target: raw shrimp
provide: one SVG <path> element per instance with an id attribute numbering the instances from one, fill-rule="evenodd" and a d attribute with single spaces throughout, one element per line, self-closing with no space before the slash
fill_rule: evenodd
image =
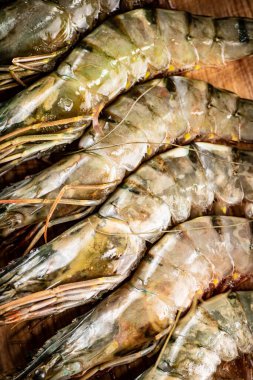
<path id="1" fill-rule="evenodd" d="M 55 336 L 47 342 L 45 346 L 23 372 L 16 376 L 15 380 L 27 379 L 64 380 L 71 379 L 83 375 L 83 380 L 88 378 L 101 369 L 132 361 L 141 355 L 146 354 L 154 349 L 160 339 L 168 333 L 168 328 L 174 324 L 176 313 L 185 311 L 197 295 L 201 297 L 205 291 L 216 287 L 223 279 L 228 279 L 227 283 L 231 286 L 234 281 L 238 281 L 252 275 L 253 266 L 251 222 L 246 219 L 226 216 L 204 216 L 181 224 L 164 236 L 145 256 L 132 278 L 125 284 L 104 300 L 90 312 L 62 330 Z"/>
<path id="2" fill-rule="evenodd" d="M 252 313 L 253 303 L 253 291 L 245 291 L 219 295 L 209 300 L 204 302 L 195 310 L 189 313 L 181 321 L 173 334 L 171 341 L 166 347 L 158 363 L 158 367 L 154 367 L 137 379 L 154 380 L 174 380 L 178 379 L 207 380 L 213 378 L 218 366 L 222 361 L 227 362 L 234 360 L 241 354 L 250 354 L 253 350 L 253 317 Z"/>
<path id="3" fill-rule="evenodd" d="M 78 208 L 87 206 L 92 207 L 101 203 L 122 179 L 128 173 L 136 169 L 142 160 L 152 157 L 158 151 L 167 148 L 172 144 L 184 144 L 193 140 L 199 139 L 212 142 L 223 141 L 240 147 L 251 146 L 253 139 L 253 110 L 252 101 L 239 98 L 234 94 L 217 89 L 201 81 L 191 80 L 181 77 L 173 77 L 166 79 L 154 80 L 142 85 L 135 86 L 128 94 L 122 96 L 110 106 L 105 109 L 105 116 L 100 119 L 100 125 L 104 133 L 103 137 L 95 133 L 92 128 L 87 131 L 80 142 L 80 146 L 84 151 L 68 156 L 35 176 L 20 182 L 4 190 L 0 195 L 0 203 L 9 202 L 17 202 L 1 206 L 0 213 L 0 236 L 5 237 L 19 228 L 45 220 L 52 205 L 53 200 L 62 192 L 62 197 L 52 217 L 57 218 L 76 212 Z"/>
<path id="4" fill-rule="evenodd" d="M 13 262 L 4 269 L 0 276 L 0 323 L 10 323 L 60 312 L 71 307 L 93 301 L 123 281 L 137 265 L 145 252 L 148 242 L 154 243 L 164 232 L 168 228 L 191 217 L 213 211 L 211 206 L 217 202 L 215 212 L 219 215 L 230 212 L 230 208 L 235 205 L 241 209 L 241 215 L 252 216 L 252 176 L 253 152 L 239 151 L 223 146 L 197 142 L 195 145 L 177 148 L 159 155 L 140 167 L 137 172 L 128 177 L 123 184 L 106 202 L 97 213 L 77 224 L 50 242 L 32 251 L 27 255 Z"/>
<path id="5" fill-rule="evenodd" d="M 78 45 L 53 73 L 36 82 L 27 89 L 17 95 L 0 109 L 0 162 L 3 172 L 24 160 L 70 143 L 79 138 L 91 120 L 96 131 L 101 133 L 97 120 L 99 113 L 104 106 L 119 94 L 132 86 L 138 81 L 153 77 L 162 73 L 173 73 L 183 70 L 192 70 L 198 66 L 223 65 L 228 61 L 238 59 L 253 53 L 253 20 L 237 18 L 215 19 L 208 17 L 192 16 L 184 12 L 159 9 L 153 10 L 139 9 L 115 16 L 101 25 L 81 41 Z"/>

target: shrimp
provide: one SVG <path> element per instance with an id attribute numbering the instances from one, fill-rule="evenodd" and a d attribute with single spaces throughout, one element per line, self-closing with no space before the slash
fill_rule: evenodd
<path id="1" fill-rule="evenodd" d="M 139 380 L 173 380 L 177 379 L 206 380 L 213 378 L 218 366 L 222 362 L 229 362 L 238 358 L 240 354 L 250 354 L 253 350 L 253 321 L 252 317 L 253 297 L 253 291 L 245 291 L 219 295 L 209 300 L 202 303 L 196 310 L 191 312 L 182 319 L 172 336 L 172 340 L 166 347 L 159 362 L 158 367 L 154 367 L 143 375 L 137 378 Z"/>
<path id="2" fill-rule="evenodd" d="M 138 264 L 147 248 L 147 244 L 156 242 L 166 229 L 192 217 L 210 212 L 217 199 L 216 214 L 230 213 L 232 205 L 241 208 L 241 215 L 252 216 L 252 174 L 253 152 L 239 151 L 223 146 L 197 142 L 195 145 L 177 148 L 159 155 L 141 166 L 137 171 L 126 179 L 123 184 L 105 203 L 98 212 L 78 223 L 50 242 L 11 263 L 3 269 L 0 278 L 0 323 L 5 324 L 61 312 L 72 307 L 93 301 L 122 282 Z"/>
<path id="3" fill-rule="evenodd" d="M 55 199 L 60 192 L 62 196 L 53 215 L 55 219 L 77 212 L 78 208 L 86 206 L 87 212 L 103 201 L 122 180 L 126 174 L 136 169 L 142 161 L 150 158 L 160 150 L 167 149 L 174 144 L 185 144 L 197 139 L 212 142 L 224 141 L 238 147 L 250 147 L 253 141 L 252 126 L 253 101 L 238 98 L 235 94 L 217 89 L 201 81 L 191 80 L 181 77 L 173 77 L 164 79 L 151 81 L 145 84 L 136 86 L 128 93 L 122 96 L 111 105 L 105 109 L 105 115 L 99 122 L 104 133 L 103 138 L 91 128 L 84 134 L 80 142 L 80 147 L 83 151 L 70 155 L 34 176 L 11 186 L 0 193 L 0 203 L 6 203 L 0 209 L 0 236 L 6 237 L 19 228 L 45 220 Z"/>
<path id="4" fill-rule="evenodd" d="M 24 80 L 43 72 L 51 71 L 54 67 L 58 59 L 76 42 L 79 35 L 92 27 L 97 20 L 119 8 L 120 4 L 120 0 L 105 0 L 101 1 L 85 0 L 78 1 L 74 0 L 55 0 L 51 1 L 33 0 L 16 0 L 10 4 L 2 5 L 0 12 L 0 92 L 4 92 L 8 89 L 14 88 L 21 85 L 25 85 Z M 29 16 L 29 25 L 26 23 Z M 23 17 L 25 13 L 27 17 Z"/>
<path id="5" fill-rule="evenodd" d="M 201 297 L 205 291 L 218 286 L 223 280 L 228 279 L 227 283 L 231 286 L 233 282 L 242 280 L 252 275 L 253 266 L 251 222 L 247 219 L 227 216 L 203 216 L 181 224 L 164 236 L 146 255 L 131 279 L 101 302 L 93 310 L 62 330 L 55 336 L 47 342 L 45 346 L 23 372 L 16 376 L 15 380 L 40 378 L 53 380 L 68 379 L 83 375 L 83 380 L 89 378 L 101 369 L 129 362 L 144 354 L 149 353 L 168 332 L 169 327 L 174 324 L 176 313 L 185 311 L 197 295 Z"/>
<path id="6" fill-rule="evenodd" d="M 56 71 L 40 80 L 21 92 L 0 109 L 0 162 L 3 172 L 24 160 L 66 145 L 79 138 L 86 127 L 93 121 L 93 126 L 97 133 L 101 133 L 97 119 L 100 112 L 108 102 L 137 82 L 164 73 L 173 73 L 184 70 L 192 70 L 198 66 L 223 65 L 228 61 L 237 59 L 253 54 L 253 20 L 237 18 L 215 19 L 208 17 L 192 16 L 184 12 L 159 9 L 151 10 L 139 9 L 115 16 L 101 25 L 83 39 L 79 44 L 59 66 Z"/>

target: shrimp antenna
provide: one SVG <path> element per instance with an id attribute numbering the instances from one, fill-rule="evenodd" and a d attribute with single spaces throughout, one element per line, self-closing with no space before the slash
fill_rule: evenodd
<path id="1" fill-rule="evenodd" d="M 169 230 L 153 230 L 142 232 L 114 232 L 112 233 L 103 231 L 96 228 L 95 227 L 96 232 L 106 235 L 145 235 L 153 233 L 161 234 L 162 233 L 181 233 L 184 231 L 181 229 L 174 229 L 173 227 Z M 253 222 L 253 220 L 248 220 L 247 218 L 247 220 L 243 222 L 233 223 L 226 225 L 221 225 L 215 226 L 215 225 L 208 227 L 195 227 L 187 229 L 187 231 L 200 231 L 204 230 L 217 229 L 219 230 L 223 228 L 238 227 L 236 226 L 246 225 Z"/>
<path id="2" fill-rule="evenodd" d="M 138 96 L 120 122 L 110 131 L 89 147 L 87 150 L 89 150 L 101 142 L 110 135 L 123 124 L 123 123 L 132 111 L 135 106 L 139 101 L 142 97 L 143 97 L 154 88 L 163 80 L 161 79 L 160 78 L 157 82 L 142 93 L 142 94 Z M 86 151 L 86 149 L 82 149 L 77 152 L 83 151 Z"/>
<path id="3" fill-rule="evenodd" d="M 182 310 L 179 310 L 177 314 L 176 318 L 172 325 L 166 338 L 162 348 L 156 361 L 150 372 L 149 372 L 147 376 L 147 380 L 152 380 L 154 373 L 158 366 L 160 362 L 164 352 L 169 342 L 176 327 L 178 323 L 180 317 L 182 313 Z"/>
<path id="4" fill-rule="evenodd" d="M 124 142 L 116 144 L 113 144 L 93 149 L 92 150 L 92 151 L 96 151 L 110 148 L 125 145 L 139 144 L 154 145 L 160 145 L 158 146 L 168 145 L 173 147 L 178 148 L 186 149 L 190 151 L 196 152 L 196 148 L 192 148 L 188 145 L 182 145 L 174 143 L 168 142 L 155 142 L 135 141 L 133 142 Z M 202 152 L 201 151 L 201 155 L 209 157 L 215 159 L 215 160 L 228 163 L 228 158 L 224 159 L 219 157 L 213 157 L 210 153 Z M 243 166 L 253 165 L 249 163 L 245 164 L 243 162 L 233 161 L 229 161 L 229 163 L 238 165 Z M 77 153 L 84 151 L 82 150 L 79 150 L 74 152 Z M 87 150 L 87 152 L 90 148 L 90 146 Z M 214 146 L 217 144 L 213 144 Z M 244 151 L 247 152 L 247 150 Z M 195 141 L 198 142 L 200 141 Z"/>
<path id="5" fill-rule="evenodd" d="M 50 221 L 57 206 L 61 200 L 64 194 L 67 190 L 81 189 L 103 189 L 116 186 L 118 182 L 116 181 L 112 181 L 112 182 L 100 184 L 80 185 L 65 185 L 59 192 L 50 209 L 48 215 L 46 219 L 44 230 L 44 237 L 46 244 L 47 242 L 47 231 L 49 224 Z M 83 205 L 94 206 L 98 205 L 100 202 L 100 200 L 82 200 L 80 203 Z"/>

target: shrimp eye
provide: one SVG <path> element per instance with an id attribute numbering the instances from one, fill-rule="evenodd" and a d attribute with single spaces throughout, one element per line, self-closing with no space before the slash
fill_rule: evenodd
<path id="1" fill-rule="evenodd" d="M 44 371 L 40 369 L 39 369 L 35 371 L 33 378 L 33 380 L 44 380 L 46 378 L 46 374 L 45 371 Z"/>

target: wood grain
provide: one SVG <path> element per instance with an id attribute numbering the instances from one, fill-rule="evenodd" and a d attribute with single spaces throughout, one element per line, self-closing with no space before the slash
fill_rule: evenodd
<path id="1" fill-rule="evenodd" d="M 57 317 L 50 317 L 43 320 L 20 324 L 12 327 L 4 328 L 0 328 L 0 379 L 6 379 L 6 375 L 16 371 L 19 368 L 24 366 L 30 359 L 33 352 L 44 343 L 44 341 L 54 334 L 56 330 L 67 324 L 76 316 L 85 310 L 85 308 L 80 308 L 74 311 L 69 311 Z M 240 96 L 253 99 L 253 56 L 246 59 L 231 63 L 219 69 L 215 68 L 203 69 L 186 75 L 189 77 L 205 80 L 218 87 L 224 88 L 238 93 Z M 232 16 L 240 16 L 253 17 L 253 0 L 248 0 L 167 0 L 170 6 L 175 9 L 188 11 L 192 13 L 219 17 Z M 124 366 L 114 372 L 114 378 L 123 379 L 131 380 L 135 378 L 136 370 L 139 364 L 133 364 L 129 367 Z M 106 374 L 102 379 L 107 380 L 113 378 L 110 374 Z M 146 362 L 142 362 L 140 365 L 144 366 Z"/>

